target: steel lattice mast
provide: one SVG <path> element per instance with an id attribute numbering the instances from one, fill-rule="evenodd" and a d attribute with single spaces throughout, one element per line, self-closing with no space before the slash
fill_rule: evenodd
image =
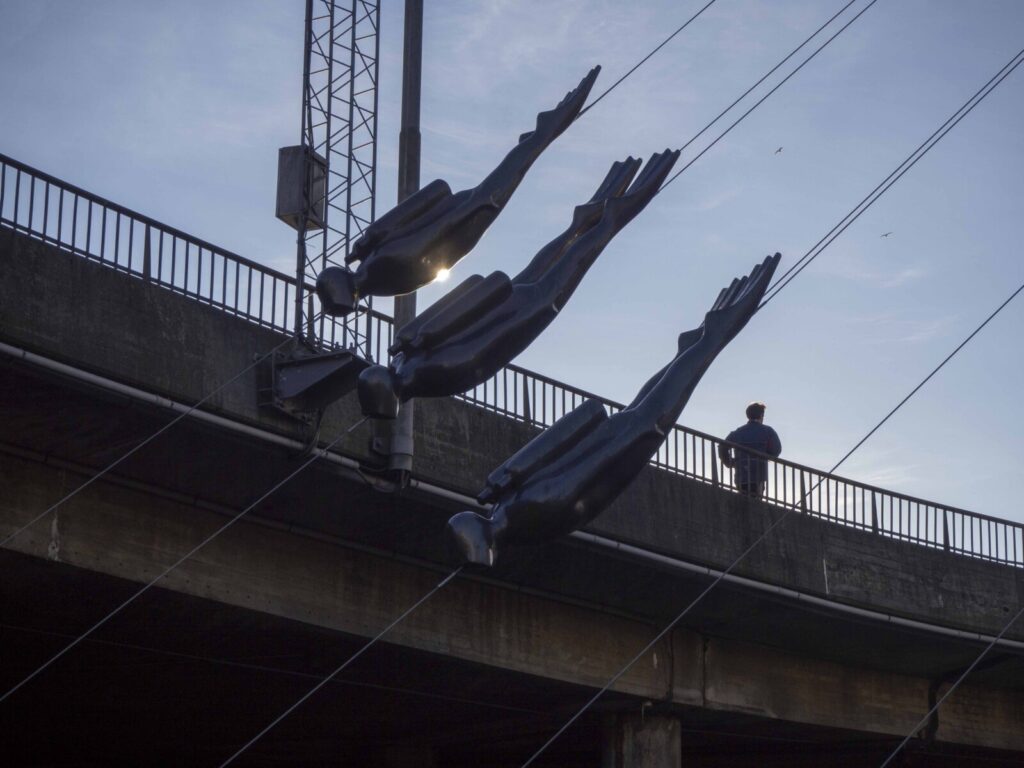
<path id="1" fill-rule="evenodd" d="M 308 290 L 321 270 L 330 265 L 342 265 L 350 247 L 375 216 L 379 31 L 380 8 L 378 0 L 306 0 L 305 47 L 302 117 L 302 154 L 306 167 L 303 201 L 305 215 L 294 219 L 298 232 L 295 323 L 296 334 L 311 340 L 323 337 L 323 319 L 313 323 L 318 311 L 316 296 Z M 364 336 L 358 339 L 370 354 L 369 340 Z"/>

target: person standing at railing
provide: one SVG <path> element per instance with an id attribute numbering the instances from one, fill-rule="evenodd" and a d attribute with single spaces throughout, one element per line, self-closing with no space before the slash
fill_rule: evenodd
<path id="1" fill-rule="evenodd" d="M 763 495 L 767 478 L 767 456 L 778 457 L 781 452 L 781 442 L 775 430 L 763 423 L 766 406 L 760 402 L 753 402 L 746 407 L 747 423 L 730 433 L 724 442 L 719 444 L 719 456 L 725 466 L 734 470 L 734 484 L 740 493 L 757 498 Z M 743 451 L 743 448 L 751 448 L 752 452 Z"/>

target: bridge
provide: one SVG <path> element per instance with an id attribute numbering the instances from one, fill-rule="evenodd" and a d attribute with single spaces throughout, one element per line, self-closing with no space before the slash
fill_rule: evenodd
<path id="1" fill-rule="evenodd" d="M 717 457 L 717 438 L 679 426 L 631 489 L 588 529 L 546 546 L 517 550 L 491 571 L 465 571 L 245 755 L 246 764 L 517 766 L 780 516 L 790 515 L 536 764 L 552 766 L 671 766 L 878 765 L 1024 602 L 1024 529 L 1022 525 L 877 488 L 784 460 L 772 460 L 763 503 L 737 495 Z M 0 679 L 9 688 L 302 463 L 309 428 L 266 404 L 267 368 L 252 361 L 289 338 L 294 279 L 0 155 L 0 536 L 6 537 L 145 438 L 201 400 L 202 407 L 0 549 Z M 447 517 L 469 507 L 488 472 L 544 427 L 592 395 L 512 365 L 491 381 L 459 398 L 417 403 L 415 479 L 401 494 L 380 493 L 362 470 L 370 429 L 364 425 L 2 705 L 5 749 L 15 764 L 59 765 L 180 763 L 218 764 L 452 570 L 441 534 Z M 905 765 L 1019 764 L 1024 758 L 1024 626 L 1008 632 L 901 755 Z M 389 319 L 377 313 L 326 323 L 322 339 L 333 348 L 357 343 L 381 360 L 393 333 Z M 358 405 L 346 398 L 325 414 L 322 442 L 358 421 Z M 248 368 L 247 372 L 207 400 L 208 393 Z"/>

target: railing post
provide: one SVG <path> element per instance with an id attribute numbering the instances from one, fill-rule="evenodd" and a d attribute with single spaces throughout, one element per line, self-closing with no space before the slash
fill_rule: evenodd
<path id="1" fill-rule="evenodd" d="M 528 380 L 524 374 L 522 377 L 523 385 L 523 409 L 525 422 L 529 424 L 533 422 L 532 417 Z"/>
<path id="2" fill-rule="evenodd" d="M 712 484 L 716 487 L 720 487 L 718 468 L 717 469 L 718 462 L 716 446 L 714 442 L 711 442 L 711 450 L 712 454 L 711 459 L 711 464 Z"/>
<path id="3" fill-rule="evenodd" d="M 871 504 L 872 526 L 872 530 L 876 535 L 879 531 L 876 496 L 873 491 L 871 494 Z"/>
<path id="4" fill-rule="evenodd" d="M 948 519 L 948 510 L 942 510 L 943 522 L 943 547 L 945 551 L 950 551 L 950 539 Z"/>
<path id="5" fill-rule="evenodd" d="M 150 225 L 147 224 L 145 228 L 144 247 L 143 270 L 143 277 L 147 282 L 151 281 L 151 230 Z"/>
<path id="6" fill-rule="evenodd" d="M 804 472 L 800 471 L 800 498 L 799 505 L 802 512 L 806 513 L 808 512 L 807 503 L 807 494 L 805 486 Z"/>

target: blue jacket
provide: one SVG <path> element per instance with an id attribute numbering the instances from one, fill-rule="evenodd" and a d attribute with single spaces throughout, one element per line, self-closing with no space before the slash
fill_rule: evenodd
<path id="1" fill-rule="evenodd" d="M 767 463 L 766 459 L 722 443 L 719 447 L 719 455 L 724 465 L 734 469 L 734 483 L 739 484 L 749 484 L 765 482 L 767 478 Z M 777 457 L 781 452 L 781 442 L 774 429 L 756 421 L 748 421 L 746 424 L 731 432 L 726 439 L 727 443 L 732 443 L 751 448 L 759 453 Z"/>

